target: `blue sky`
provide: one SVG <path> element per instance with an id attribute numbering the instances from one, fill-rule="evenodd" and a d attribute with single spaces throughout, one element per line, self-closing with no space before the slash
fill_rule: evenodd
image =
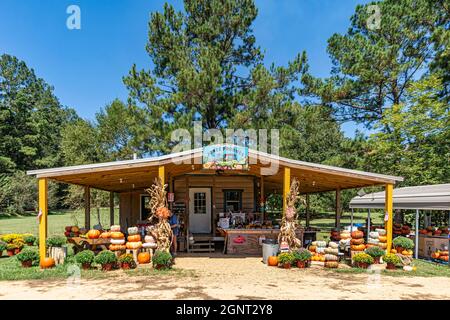
<path id="1" fill-rule="evenodd" d="M 80 116 L 89 119 L 93 119 L 97 111 L 116 98 L 127 99 L 127 91 L 122 82 L 122 77 L 127 74 L 132 64 L 136 63 L 139 68 L 149 68 L 151 64 L 145 50 L 147 38 L 147 25 L 150 12 L 162 10 L 165 0 L 35 0 L 1 0 L 0 5 L 0 52 L 15 55 L 35 70 L 38 76 L 43 78 L 55 88 L 54 92 L 64 105 L 75 108 Z M 258 44 L 265 50 L 266 63 L 285 64 L 301 51 L 306 50 L 308 55 L 312 73 L 317 76 L 327 76 L 332 65 L 326 51 L 327 39 L 334 33 L 344 33 L 349 25 L 349 19 L 358 3 L 366 3 L 368 0 L 255 0 L 260 13 L 253 25 Z M 74 4 L 81 8 L 81 30 L 70 30 L 66 27 L 67 7 Z M 356 126 L 350 123 L 342 125 L 346 136 L 353 136 Z M 173 4 L 177 9 L 182 9 L 182 1 L 166 1 Z"/>

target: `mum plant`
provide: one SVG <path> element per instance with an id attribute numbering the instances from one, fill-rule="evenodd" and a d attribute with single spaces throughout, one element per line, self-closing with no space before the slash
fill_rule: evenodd
<path id="1" fill-rule="evenodd" d="M 30 267 L 34 264 L 37 264 L 39 261 L 39 253 L 36 249 L 28 248 L 16 255 L 17 260 L 21 263 L 23 267 Z"/>
<path id="2" fill-rule="evenodd" d="M 159 251 L 156 251 L 152 259 L 153 267 L 157 269 L 167 269 L 172 267 L 172 257 L 170 253 L 166 251 L 162 251 L 158 250 Z"/>
<path id="3" fill-rule="evenodd" d="M 6 251 L 6 244 L 4 243 L 0 243 L 0 257 L 5 249 Z"/>
<path id="4" fill-rule="evenodd" d="M 124 254 L 120 256 L 118 260 L 121 265 L 122 268 L 125 269 L 131 269 L 136 267 L 136 263 L 135 262 L 132 254 Z"/>
<path id="5" fill-rule="evenodd" d="M 46 244 L 47 242 L 47 246 L 52 247 L 61 247 L 67 243 L 66 237 L 58 236 L 55 236 L 48 238 Z"/>
<path id="6" fill-rule="evenodd" d="M 90 250 L 85 250 L 80 252 L 75 255 L 75 261 L 80 264 L 81 264 L 83 269 L 89 269 L 92 263 L 94 262 L 95 256 L 94 252 Z"/>
<path id="7" fill-rule="evenodd" d="M 278 256 L 278 260 L 279 264 L 285 268 L 290 268 L 290 267 L 294 262 L 295 264 L 296 259 L 293 253 L 283 252 L 285 253 L 280 253 Z"/>
<path id="8" fill-rule="evenodd" d="M 401 236 L 394 238 L 393 243 L 394 247 L 400 247 L 407 250 L 410 250 L 414 248 L 414 243 L 411 239 Z"/>
<path id="9" fill-rule="evenodd" d="M 27 242 L 27 245 L 31 245 L 30 246 L 34 244 L 36 240 L 36 237 L 34 235 L 28 234 L 26 235 L 24 235 L 23 239 L 26 244 Z"/>
<path id="10" fill-rule="evenodd" d="M 388 265 L 393 266 L 400 265 L 402 263 L 400 258 L 395 254 L 389 253 L 390 254 L 386 254 L 383 258 L 384 262 L 386 262 Z"/>
<path id="11" fill-rule="evenodd" d="M 373 246 L 373 247 L 368 248 L 365 250 L 365 254 L 366 253 L 372 257 L 376 263 L 378 263 L 380 262 L 380 258 L 385 255 L 385 250 L 384 250 L 377 246 Z"/>
<path id="12" fill-rule="evenodd" d="M 374 259 L 369 254 L 365 253 L 358 253 L 353 256 L 353 260 L 356 266 L 362 268 L 366 268 L 370 265 L 374 263 Z"/>
<path id="13" fill-rule="evenodd" d="M 299 250 L 293 252 L 293 255 L 295 259 L 295 261 L 303 261 L 303 262 L 308 260 L 311 259 L 312 255 L 310 251 L 304 248 L 300 248 Z"/>
<path id="14" fill-rule="evenodd" d="M 101 265 L 103 270 L 107 271 L 112 270 L 114 264 L 117 263 L 117 258 L 115 254 L 111 251 L 107 250 L 101 252 L 96 256 L 94 260 L 96 263 Z"/>

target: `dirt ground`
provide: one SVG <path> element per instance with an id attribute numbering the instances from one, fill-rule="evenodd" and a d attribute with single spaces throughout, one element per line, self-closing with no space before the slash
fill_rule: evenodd
<path id="1" fill-rule="evenodd" d="M 92 280 L 81 279 L 76 281 L 59 280 L 55 281 L 42 280 L 24 281 L 0 281 L 0 299 L 168 299 L 345 299 L 450 299 L 450 278 L 394 277 L 377 274 L 347 274 L 328 271 L 318 266 L 305 270 L 295 269 L 287 270 L 266 266 L 260 262 L 260 258 L 233 258 L 221 256 L 216 258 L 200 257 L 177 257 L 176 268 L 189 271 L 176 275 L 128 277 L 120 271 L 114 271 L 117 276 L 106 279 Z"/>

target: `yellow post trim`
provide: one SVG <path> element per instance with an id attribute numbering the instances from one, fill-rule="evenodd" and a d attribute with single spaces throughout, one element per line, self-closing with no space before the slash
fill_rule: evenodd
<path id="1" fill-rule="evenodd" d="M 165 167 L 163 166 L 159 166 L 158 171 L 158 175 L 162 182 L 162 185 L 166 184 L 165 183 Z"/>
<path id="2" fill-rule="evenodd" d="M 287 205 L 287 198 L 290 191 L 290 183 L 291 179 L 290 174 L 290 168 L 285 167 L 284 169 L 283 182 L 283 217 L 286 213 Z"/>
<path id="3" fill-rule="evenodd" d="M 39 217 L 39 249 L 40 259 L 46 258 L 46 249 L 47 227 L 48 205 L 48 183 L 46 178 L 40 178 L 38 181 L 39 197 L 38 202 L 40 207 L 38 208 L 40 216 Z"/>
<path id="4" fill-rule="evenodd" d="M 387 250 L 388 254 L 390 252 L 392 248 L 393 228 L 393 185 L 391 184 L 386 184 L 385 189 L 385 215 L 386 213 L 388 215 L 388 219 L 385 224 L 385 228 L 387 232 Z"/>

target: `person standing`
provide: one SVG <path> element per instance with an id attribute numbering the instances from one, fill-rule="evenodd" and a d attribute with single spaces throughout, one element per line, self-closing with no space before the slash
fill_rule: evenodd
<path id="1" fill-rule="evenodd" d="M 174 257 L 176 256 L 177 248 L 177 239 L 179 232 L 179 224 L 178 220 L 177 215 L 172 212 L 170 218 L 169 223 L 171 227 L 172 231 L 172 247 L 171 252 L 172 250 L 172 256 Z"/>

